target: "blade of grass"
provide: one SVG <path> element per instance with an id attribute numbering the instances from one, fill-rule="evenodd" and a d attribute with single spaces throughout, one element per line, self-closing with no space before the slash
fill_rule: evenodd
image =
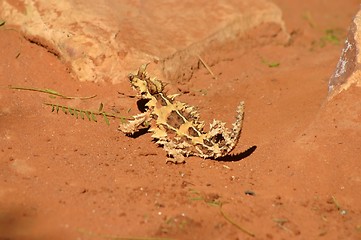
<path id="1" fill-rule="evenodd" d="M 9 88 L 11 89 L 20 90 L 33 91 L 43 93 L 54 96 L 57 96 L 66 99 L 77 99 L 84 100 L 94 98 L 98 95 L 87 96 L 85 97 L 69 96 L 68 96 L 61 94 L 54 90 L 50 89 L 45 89 L 29 87 L 15 86 L 11 86 L 10 84 Z"/>
<path id="2" fill-rule="evenodd" d="M 222 208 L 223 205 L 221 203 L 220 208 L 220 212 L 223 217 L 230 223 L 237 228 L 246 234 L 252 237 L 255 237 L 255 234 L 245 229 L 238 224 L 230 218 L 225 214 Z"/>
<path id="3" fill-rule="evenodd" d="M 284 224 L 289 222 L 289 220 L 288 219 L 280 218 L 274 218 L 273 221 L 277 223 L 277 227 L 278 226 L 284 230 L 290 233 L 290 234 L 294 234 L 294 232 L 290 229 L 285 226 L 284 225 Z"/>
<path id="4" fill-rule="evenodd" d="M 202 59 L 200 55 L 197 55 L 197 56 L 203 65 L 212 76 L 216 81 L 217 79 L 217 78 L 214 74 L 211 69 L 206 62 Z"/>
<path id="5" fill-rule="evenodd" d="M 278 62 L 270 62 L 262 58 L 261 60 L 263 64 L 267 65 L 268 67 L 272 68 L 280 66 L 280 63 Z"/>
<path id="6" fill-rule="evenodd" d="M 91 237 L 101 238 L 115 240 L 172 240 L 171 238 L 153 237 L 124 237 L 116 236 L 112 235 L 100 234 L 93 233 L 84 229 L 77 229 L 78 232 L 88 236 Z"/>

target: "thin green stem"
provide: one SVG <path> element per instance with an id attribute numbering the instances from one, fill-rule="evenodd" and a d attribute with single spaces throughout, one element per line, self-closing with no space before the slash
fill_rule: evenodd
<path id="1" fill-rule="evenodd" d="M 84 114 L 88 113 L 92 115 L 103 116 L 117 119 L 126 120 L 131 120 L 135 118 L 130 117 L 126 117 L 113 114 L 102 111 L 95 111 L 80 109 L 75 108 L 64 105 L 57 104 L 51 103 L 43 103 L 48 106 L 52 106 L 54 108 L 63 109 L 63 110 L 65 109 L 69 111 L 70 108 L 70 114 L 71 112 L 86 113 Z"/>

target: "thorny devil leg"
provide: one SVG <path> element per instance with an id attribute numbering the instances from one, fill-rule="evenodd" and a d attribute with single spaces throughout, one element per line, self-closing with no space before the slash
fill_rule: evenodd
<path id="1" fill-rule="evenodd" d="M 146 112 L 136 115 L 133 120 L 119 126 L 119 130 L 129 135 L 134 133 L 144 127 L 150 126 L 149 132 L 153 132 L 152 136 L 157 144 L 163 147 L 169 157 L 166 162 L 183 163 L 185 158 L 192 155 L 204 158 L 211 158 L 215 159 L 226 156 L 234 149 L 239 139 L 242 127 L 244 112 L 244 102 L 240 103 L 237 109 L 236 121 L 231 129 L 226 128 L 225 123 L 214 119 L 207 133 L 204 129 L 204 123 L 200 120 L 198 112 L 194 107 L 176 100 L 176 95 L 167 95 L 164 91 L 165 84 L 161 81 L 154 77 L 151 78 L 146 71 L 147 64 L 143 64 L 136 73 L 128 75 L 130 82 L 133 88 L 138 91 L 138 96 L 140 99 L 147 100 L 146 106 Z"/>
<path id="2" fill-rule="evenodd" d="M 146 112 L 133 116 L 134 120 L 129 121 L 126 123 L 121 123 L 118 128 L 118 130 L 122 131 L 123 133 L 127 135 L 131 135 L 138 131 L 142 128 L 149 126 L 151 118 L 149 112 Z"/>

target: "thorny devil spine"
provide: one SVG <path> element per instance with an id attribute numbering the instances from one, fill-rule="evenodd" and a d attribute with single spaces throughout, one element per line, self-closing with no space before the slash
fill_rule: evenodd
<path id="1" fill-rule="evenodd" d="M 244 102 L 242 101 L 237 108 L 237 112 L 236 119 L 231 130 L 225 127 L 225 123 L 214 119 L 208 132 L 204 132 L 204 122 L 199 120 L 199 115 L 195 108 L 179 101 L 175 100 L 177 94 L 167 96 L 164 90 L 164 86 L 163 82 L 155 78 L 150 78 L 146 71 L 148 63 L 141 66 L 136 74 L 130 74 L 129 79 L 133 88 L 139 92 L 138 97 L 146 101 L 145 107 L 146 111 L 132 117 L 135 119 L 119 125 L 119 130 L 128 135 L 132 135 L 140 129 L 150 127 L 148 131 L 152 132 L 156 143 L 164 148 L 169 157 L 166 162 L 181 163 L 185 162 L 185 158 L 191 155 L 206 158 L 217 158 L 225 156 L 234 149 L 239 139 L 242 127 L 244 112 Z"/>

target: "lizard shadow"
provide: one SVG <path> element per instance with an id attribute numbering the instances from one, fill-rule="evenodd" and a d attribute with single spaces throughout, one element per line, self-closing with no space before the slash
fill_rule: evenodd
<path id="1" fill-rule="evenodd" d="M 249 157 L 257 148 L 257 146 L 255 145 L 240 153 L 234 154 L 230 154 L 226 156 L 218 158 L 217 159 L 211 158 L 213 160 L 223 162 L 227 162 L 240 161 L 244 159 L 245 158 Z"/>
<path id="2" fill-rule="evenodd" d="M 147 133 L 148 133 L 148 131 L 150 127 L 144 127 L 146 128 L 142 128 L 132 134 L 128 135 L 128 137 L 133 138 L 134 138 L 134 139 L 139 137 Z"/>

